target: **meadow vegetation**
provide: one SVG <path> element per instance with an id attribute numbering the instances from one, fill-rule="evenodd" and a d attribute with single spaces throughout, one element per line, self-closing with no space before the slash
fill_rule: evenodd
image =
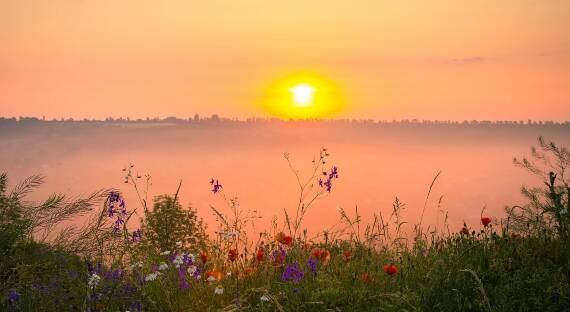
<path id="1" fill-rule="evenodd" d="M 275 218 L 270 229 L 257 230 L 258 213 L 241 207 L 238 198 L 226 195 L 226 186 L 213 177 L 209 185 L 215 197 L 210 208 L 216 217 L 215 236 L 207 236 L 206 226 L 193 207 L 182 207 L 179 190 L 148 200 L 149 177 L 133 174 L 132 166 L 124 169 L 125 185 L 133 187 L 139 202 L 126 203 L 119 190 L 100 190 L 79 199 L 56 193 L 43 202 L 28 202 L 27 195 L 42 184 L 43 177 L 33 176 L 9 188 L 6 173 L 0 176 L 0 311 L 355 311 L 564 311 L 570 309 L 570 210 L 568 170 L 570 151 L 540 137 L 537 146 L 531 149 L 531 157 L 513 160 L 516 165 L 544 179 L 544 185 L 521 188 L 527 203 L 506 207 L 504 217 L 481 214 L 480 224 L 465 224 L 459 228 L 450 227 L 446 221 L 439 227 L 422 224 L 408 225 L 400 215 L 406 204 L 396 197 L 389 215 L 378 211 L 368 225 L 364 223 L 357 209 L 339 209 L 339 221 L 329 229 L 320 233 L 310 233 L 302 221 L 318 201 L 334 192 L 335 185 L 342 182 L 342 170 L 330 164 L 329 151 L 323 147 L 313 161 L 312 171 L 307 174 L 297 171 L 289 154 L 284 154 L 299 189 L 298 205 L 284 211 L 282 225 Z M 70 221 L 79 216 L 87 220 L 82 226 Z"/>

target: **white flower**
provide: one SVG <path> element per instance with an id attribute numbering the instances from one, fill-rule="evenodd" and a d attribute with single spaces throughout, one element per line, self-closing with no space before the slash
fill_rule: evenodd
<path id="1" fill-rule="evenodd" d="M 194 265 L 190 265 L 192 266 L 188 267 L 187 271 L 190 275 L 194 275 L 196 273 L 197 269 L 198 268 Z"/>
<path id="2" fill-rule="evenodd" d="M 213 276 L 209 276 L 207 279 L 208 282 L 211 282 L 216 281 L 216 278 Z"/>
<path id="3" fill-rule="evenodd" d="M 173 264 L 177 265 L 176 266 L 176 268 L 179 268 L 183 263 L 183 255 L 177 255 L 173 261 Z"/>
<path id="4" fill-rule="evenodd" d="M 162 271 L 168 269 L 168 265 L 167 264 L 163 262 L 163 263 L 160 264 L 158 268 L 158 270 Z"/>
<path id="5" fill-rule="evenodd" d="M 89 277 L 88 284 L 89 288 L 93 288 L 97 287 L 97 286 L 101 279 L 96 273 L 94 273 Z"/>
<path id="6" fill-rule="evenodd" d="M 219 295 L 223 294 L 224 290 L 224 288 L 220 285 L 219 285 L 214 289 L 214 293 L 218 295 Z"/>
<path id="7" fill-rule="evenodd" d="M 567 214 L 568 212 L 569 211 L 565 208 L 561 210 L 560 209 L 560 214 L 563 215 Z"/>
<path id="8" fill-rule="evenodd" d="M 156 280 L 156 279 L 160 274 L 160 272 L 154 272 L 149 274 L 145 277 L 145 281 L 152 281 Z"/>
<path id="9" fill-rule="evenodd" d="M 226 274 L 228 277 L 231 276 L 232 273 L 231 272 L 227 272 Z"/>
<path id="10" fill-rule="evenodd" d="M 161 252 L 160 255 L 166 256 L 170 254 L 170 251 L 163 251 L 165 252 Z"/>
<path id="11" fill-rule="evenodd" d="M 270 298 L 266 295 L 264 295 L 260 297 L 260 300 L 264 302 L 266 302 L 270 301 Z"/>
<path id="12" fill-rule="evenodd" d="M 199 273 L 197 276 L 196 274 L 196 279 L 199 280 L 201 279 L 201 275 Z"/>
<path id="13" fill-rule="evenodd" d="M 177 241 L 176 244 L 176 245 L 178 248 L 182 247 L 182 242 L 181 241 Z"/>
<path id="14" fill-rule="evenodd" d="M 131 265 L 131 269 L 132 267 L 133 269 L 137 267 L 142 268 L 143 266 L 143 262 L 141 261 L 137 262 L 136 262 Z"/>

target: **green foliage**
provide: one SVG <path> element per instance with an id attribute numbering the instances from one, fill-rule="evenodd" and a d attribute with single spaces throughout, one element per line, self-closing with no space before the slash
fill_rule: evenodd
<path id="1" fill-rule="evenodd" d="M 191 247 L 194 249 L 203 247 L 206 240 L 205 227 L 202 220 L 198 218 L 196 210 L 190 206 L 186 209 L 182 208 L 176 196 L 161 195 L 154 198 L 153 210 L 147 212 L 143 231 L 145 240 L 158 251 L 170 251 L 175 250 L 177 246 L 177 242 L 181 242 L 181 246 Z"/>

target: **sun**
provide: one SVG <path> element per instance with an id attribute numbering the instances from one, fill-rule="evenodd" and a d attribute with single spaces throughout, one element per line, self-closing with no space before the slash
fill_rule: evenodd
<path id="1" fill-rule="evenodd" d="M 276 80 L 267 86 L 265 95 L 260 100 L 260 105 L 269 113 L 274 116 L 284 119 L 316 119 L 327 118 L 333 116 L 344 107 L 344 99 L 340 87 L 331 80 L 314 73 L 298 72 Z"/>
<path id="2" fill-rule="evenodd" d="M 294 86 L 290 91 L 293 97 L 293 105 L 300 107 L 306 107 L 310 106 L 313 102 L 313 95 L 316 89 L 307 84 L 303 83 Z"/>

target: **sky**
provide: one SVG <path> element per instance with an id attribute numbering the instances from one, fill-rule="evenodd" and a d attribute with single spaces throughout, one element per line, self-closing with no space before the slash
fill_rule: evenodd
<path id="1" fill-rule="evenodd" d="M 163 117 L 219 114 L 228 117 L 272 116 L 264 106 L 275 83 L 299 72 L 310 72 L 333 85 L 344 104 L 331 118 L 406 119 L 569 120 L 570 113 L 570 2 L 565 0 L 517 0 L 487 1 L 425 0 L 393 1 L 371 0 L 293 0 L 285 1 L 263 0 L 156 1 L 144 0 L 0 0 L 0 116 L 44 116 L 48 118 Z"/>

